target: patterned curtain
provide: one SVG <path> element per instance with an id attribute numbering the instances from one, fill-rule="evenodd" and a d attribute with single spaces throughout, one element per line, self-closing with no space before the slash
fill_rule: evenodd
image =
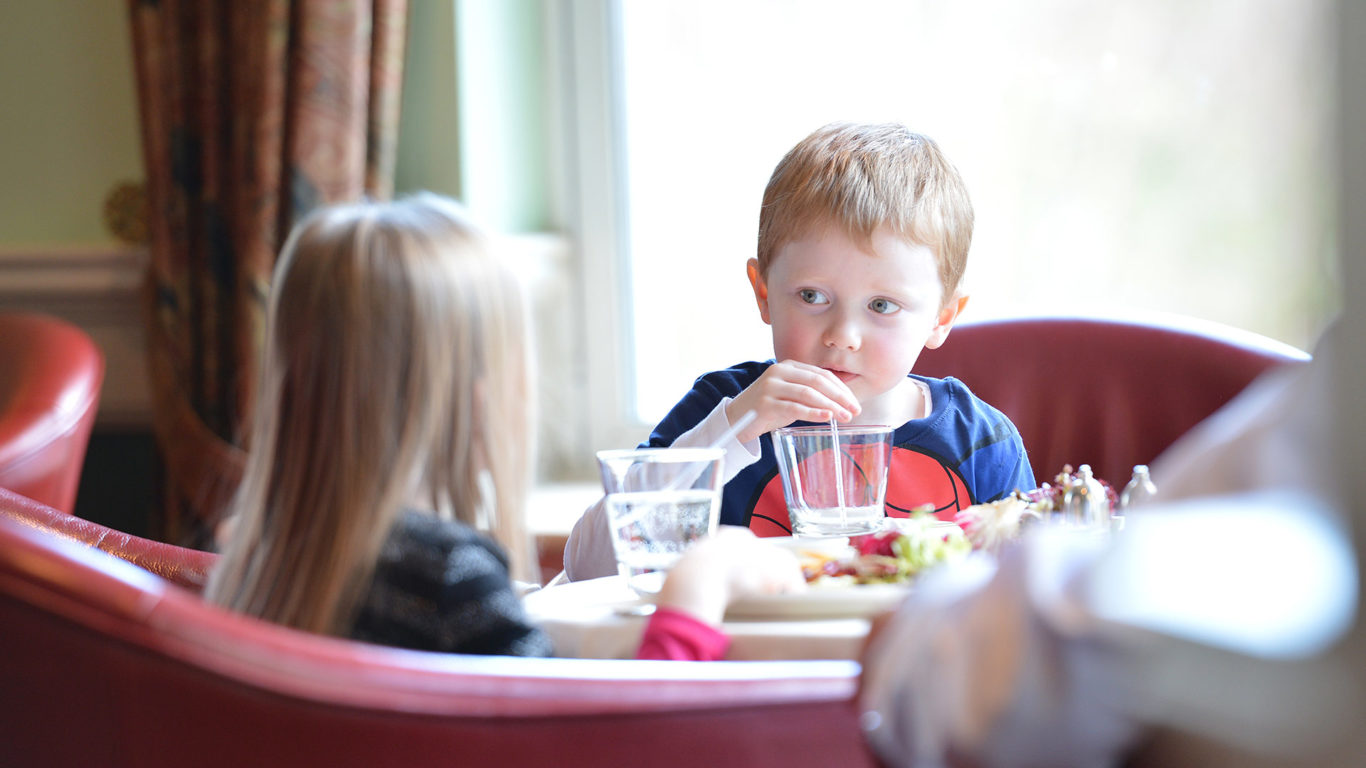
<path id="1" fill-rule="evenodd" d="M 317 204 L 391 196 L 408 0 L 129 0 L 147 185 L 150 249 L 145 301 L 148 352 L 154 399 L 154 427 L 165 465 L 165 506 L 153 528 L 166 540 L 201 546 L 241 477 L 244 431 L 256 382 L 270 279 L 276 256 L 293 223 Z"/>

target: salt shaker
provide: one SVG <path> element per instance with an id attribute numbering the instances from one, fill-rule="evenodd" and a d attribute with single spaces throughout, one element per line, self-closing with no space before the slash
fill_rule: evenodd
<path id="1" fill-rule="evenodd" d="M 1157 489 L 1149 477 L 1149 471 L 1147 465 L 1134 465 L 1132 477 L 1121 492 L 1119 503 L 1121 510 L 1126 511 L 1135 506 L 1150 503 L 1157 493 Z"/>
<path id="2" fill-rule="evenodd" d="M 1067 486 L 1063 501 L 1063 519 L 1070 523 L 1086 526 L 1109 526 L 1111 509 L 1109 501 L 1104 485 L 1093 476 L 1090 465 L 1084 464 L 1079 467 L 1077 478 Z"/>

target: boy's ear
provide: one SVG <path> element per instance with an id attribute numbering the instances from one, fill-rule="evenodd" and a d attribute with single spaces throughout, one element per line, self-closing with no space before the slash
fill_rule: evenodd
<path id="1" fill-rule="evenodd" d="M 934 327 L 924 346 L 931 349 L 940 347 L 946 339 L 954 323 L 962 312 L 971 296 L 963 291 L 957 291 L 944 305 L 941 309 Z"/>
<path id="2" fill-rule="evenodd" d="M 747 275 L 753 289 L 762 320 L 766 324 L 771 324 L 769 312 L 768 289 L 765 281 L 759 270 L 758 259 L 752 258 L 747 261 Z"/>

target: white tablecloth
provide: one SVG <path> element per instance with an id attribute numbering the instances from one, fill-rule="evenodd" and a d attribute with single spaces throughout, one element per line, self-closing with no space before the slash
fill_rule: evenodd
<path id="1" fill-rule="evenodd" d="M 553 639 L 556 656 L 584 658 L 633 658 L 647 619 L 645 612 L 651 606 L 635 594 L 619 575 L 547 587 L 527 595 L 524 600 L 529 614 Z M 726 659 L 736 660 L 858 659 L 871 623 L 868 618 L 805 618 L 797 620 L 726 620 L 722 629 L 732 640 Z"/>

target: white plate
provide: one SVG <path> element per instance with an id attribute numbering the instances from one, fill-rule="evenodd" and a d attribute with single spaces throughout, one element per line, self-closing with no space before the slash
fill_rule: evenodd
<path id="1" fill-rule="evenodd" d="M 864 618 L 894 607 L 909 593 L 910 584 L 829 584 L 812 586 L 801 592 L 752 597 L 737 601 L 728 608 L 726 616 L 733 619 L 770 619 Z M 835 557 L 854 553 L 847 537 L 772 537 L 765 540 L 798 553 L 805 551 Z"/>
<path id="2" fill-rule="evenodd" d="M 802 592 L 751 597 L 731 604 L 726 613 L 727 619 L 794 619 L 865 618 L 893 608 L 910 593 L 911 584 L 867 584 L 869 585 L 814 586 Z"/>
<path id="3" fill-rule="evenodd" d="M 813 585 L 801 592 L 749 597 L 732 603 L 726 611 L 726 618 L 740 620 L 798 620 L 852 618 L 866 618 L 893 608 L 909 594 L 912 584 L 837 584 Z M 785 537 L 767 537 L 768 542 L 800 553 L 804 551 L 835 557 L 854 552 L 847 537 Z M 642 600 L 653 603 L 656 595 L 641 591 Z M 943 525 L 956 527 L 952 522 Z"/>

